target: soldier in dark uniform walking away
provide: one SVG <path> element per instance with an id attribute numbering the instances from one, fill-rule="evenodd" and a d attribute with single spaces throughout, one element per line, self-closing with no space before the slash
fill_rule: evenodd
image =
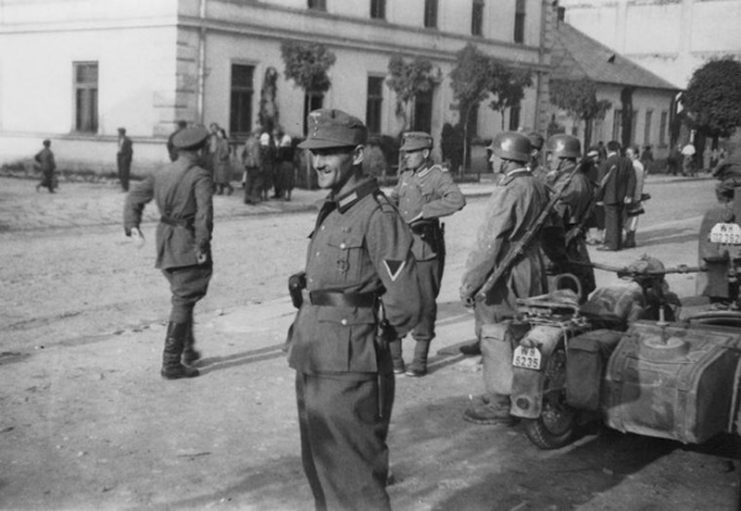
<path id="1" fill-rule="evenodd" d="M 636 184 L 635 173 L 631 160 L 620 154 L 621 146 L 617 141 L 610 141 L 607 145 L 608 157 L 601 165 L 599 171 L 599 191 L 598 200 L 603 204 L 605 217 L 605 235 L 604 244 L 596 249 L 600 251 L 620 251 L 623 247 L 623 228 L 626 204 L 631 204 Z"/>
<path id="2" fill-rule="evenodd" d="M 118 177 L 124 192 L 129 190 L 129 185 L 131 165 L 133 157 L 133 144 L 131 140 L 126 134 L 126 129 L 121 126 L 118 130 L 118 144 L 117 161 Z"/>
<path id="3" fill-rule="evenodd" d="M 51 140 L 47 139 L 43 141 L 43 148 L 33 157 L 42 173 L 42 181 L 36 185 L 36 191 L 38 192 L 40 188 L 45 187 L 49 190 L 50 193 L 55 193 L 56 183 L 56 178 L 55 174 L 56 166 L 54 155 L 50 148 L 51 144 Z"/>
<path id="4" fill-rule="evenodd" d="M 339 110 L 321 109 L 309 114 L 309 137 L 298 147 L 310 150 L 319 187 L 331 191 L 320 211 L 309 242 L 305 272 L 303 300 L 293 301 L 299 307 L 288 342 L 288 363 L 296 372 L 296 390 L 304 470 L 313 491 L 316 510 L 390 510 L 390 503 L 386 489 L 389 455 L 386 441 L 394 396 L 394 379 L 387 341 L 405 335 L 418 322 L 420 307 L 420 295 L 412 246 L 412 234 L 394 206 L 380 191 L 376 179 L 364 177 L 362 167 L 367 130 L 361 121 Z"/>
<path id="5" fill-rule="evenodd" d="M 157 257 L 155 267 L 160 269 L 169 282 L 172 295 L 172 306 L 165 341 L 161 374 L 165 379 L 173 379 L 198 376 L 198 370 L 190 366 L 200 358 L 200 353 L 194 348 L 195 342 L 193 331 L 193 310 L 196 303 L 205 296 L 212 273 L 212 263 L 210 246 L 213 224 L 213 185 L 211 173 L 198 165 L 200 154 L 207 142 L 209 134 L 205 127 L 190 127 L 182 130 L 174 137 L 173 143 L 179 154 L 178 159 L 147 177 L 128 194 L 124 212 L 124 228 L 127 236 L 143 237 L 139 228 L 144 206 L 154 198 L 161 215 L 156 232 L 156 249 Z"/>
<path id="6" fill-rule="evenodd" d="M 465 198 L 447 171 L 430 159 L 434 140 L 426 132 L 409 132 L 404 134 L 401 148 L 403 168 L 396 186 L 390 194 L 390 198 L 398 207 L 403 219 L 409 224 L 414 236 L 413 248 L 422 294 L 422 313 L 419 324 L 411 331 L 415 344 L 413 361 L 406 370 L 407 376 L 419 377 L 427 374 L 427 360 L 430 343 L 434 336 L 437 311 L 436 299 L 439 293 L 443 274 L 445 257 L 444 227 L 438 219 L 454 213 L 465 207 Z M 402 338 L 389 343 L 395 372 L 399 374 L 406 371 L 402 355 Z"/>
<path id="7" fill-rule="evenodd" d="M 482 298 L 477 297 L 479 291 L 500 262 L 535 226 L 536 219 L 549 203 L 548 192 L 544 183 L 532 175 L 526 166 L 531 156 L 531 147 L 527 136 L 511 131 L 498 134 L 492 142 L 492 163 L 503 175 L 489 199 L 484 221 L 479 229 L 476 242 L 467 260 L 460 290 L 461 299 L 465 305 L 474 304 L 475 331 L 483 357 L 485 380 L 489 371 L 487 364 L 504 366 L 511 363 L 511 357 L 506 360 L 492 360 L 487 345 L 482 343 L 482 330 L 485 326 L 508 322 L 515 317 L 517 308 L 516 299 L 543 294 L 546 290 L 545 271 L 539 238 L 535 237 L 522 254 Z M 495 389 L 486 384 L 487 393 L 465 411 L 464 420 L 480 424 L 512 423 L 514 419 L 509 415 L 510 405 L 511 377 L 508 383 L 505 374 L 498 376 L 502 383 Z M 504 335 L 501 341 L 510 342 L 508 336 Z"/>
<path id="8" fill-rule="evenodd" d="M 580 302 L 584 302 L 589 294 L 595 289 L 595 277 L 587 249 L 586 234 L 593 210 L 594 198 L 594 186 L 586 174 L 591 168 L 585 164 L 571 178 L 554 206 L 565 235 L 565 248 L 568 261 L 584 264 L 574 264 L 566 263 L 565 267 L 559 268 L 559 272 L 569 272 L 578 278 L 581 288 Z M 574 171 L 581 153 L 581 143 L 575 136 L 559 134 L 550 137 L 547 142 L 545 152 L 554 180 L 551 186 L 556 192 L 562 188 L 564 182 Z"/>

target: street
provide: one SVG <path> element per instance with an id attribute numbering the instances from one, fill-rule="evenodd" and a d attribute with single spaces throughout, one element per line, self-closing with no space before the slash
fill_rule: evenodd
<path id="1" fill-rule="evenodd" d="M 167 382 L 158 376 L 170 295 L 165 279 L 154 268 L 154 205 L 146 208 L 145 245 L 139 249 L 124 237 L 120 223 L 124 195 L 113 184 L 64 183 L 56 196 L 34 192 L 34 181 L 0 178 L 0 283 L 0 369 L 5 383 L 0 391 L 0 509 L 188 509 L 313 510 L 311 493 L 302 471 L 291 371 L 281 349 L 293 312 L 286 290 L 286 277 L 301 268 L 315 215 L 310 206 L 325 193 L 297 190 L 291 203 L 272 203 L 250 212 L 239 195 L 214 197 L 216 215 L 213 245 L 215 269 L 207 297 L 196 306 L 196 339 L 205 356 L 199 378 Z M 399 377 L 390 437 L 392 481 L 389 490 L 395 510 L 655 510 L 734 509 L 738 479 L 729 437 L 699 447 L 594 428 L 572 445 L 556 451 L 540 451 L 528 441 L 521 426 L 510 428 L 471 425 L 460 419 L 469 398 L 483 390 L 478 360 L 457 355 L 457 346 L 473 338 L 473 315 L 458 302 L 458 286 L 467 255 L 486 207 L 485 184 L 467 187 L 468 206 L 446 220 L 447 260 L 429 376 L 417 379 Z M 652 195 L 638 229 L 637 248 L 616 253 L 590 252 L 594 261 L 621 266 L 648 252 L 668 265 L 697 264 L 697 232 L 703 211 L 715 204 L 714 180 L 650 176 L 645 189 Z M 667 276 L 672 289 L 683 298 L 694 294 L 694 275 Z M 614 281 L 615 275 L 597 271 L 598 286 Z M 404 340 L 405 358 L 411 357 L 412 340 Z"/>

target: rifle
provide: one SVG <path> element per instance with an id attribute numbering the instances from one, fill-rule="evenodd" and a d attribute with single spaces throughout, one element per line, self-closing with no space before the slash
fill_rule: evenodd
<path id="1" fill-rule="evenodd" d="M 567 176 L 558 190 L 554 193 L 546 206 L 536 219 L 531 228 L 528 229 L 523 237 L 510 250 L 489 276 L 484 283 L 475 294 L 473 301 L 478 297 L 483 299 L 488 291 L 494 286 L 505 273 L 509 271 L 514 262 L 524 253 L 530 243 L 539 233 L 553 209 L 562 196 L 566 188 L 577 173 L 580 172 L 583 162 L 579 162 L 572 171 Z"/>

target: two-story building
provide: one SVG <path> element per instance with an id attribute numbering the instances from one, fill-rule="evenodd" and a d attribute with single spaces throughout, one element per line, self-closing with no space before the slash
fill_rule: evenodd
<path id="1" fill-rule="evenodd" d="M 44 138 L 51 138 L 60 166 L 106 172 L 115 168 L 116 129 L 124 126 L 134 142 L 133 173 L 140 174 L 167 160 L 165 141 L 179 119 L 206 125 L 216 122 L 238 141 L 255 127 L 265 73 L 271 67 L 279 72 L 276 95 L 281 124 L 290 135 L 302 136 L 307 99 L 303 91 L 284 78 L 280 44 L 287 40 L 321 43 L 337 56 L 329 71 L 332 87 L 309 105 L 343 109 L 367 121 L 371 133 L 397 135 L 401 127 L 394 94 L 386 84 L 389 58 L 396 53 L 430 59 L 441 81 L 430 93 L 418 95 L 414 105 L 415 128 L 430 131 L 438 144 L 443 123 L 459 121 L 449 76 L 456 63 L 455 54 L 471 41 L 485 53 L 533 71 L 533 83 L 514 118 L 503 119 L 483 102 L 478 112 L 476 130 L 481 137 L 492 137 L 503 125 L 544 130 L 547 123 L 549 58 L 544 42 L 554 12 L 549 0 L 105 0 L 4 0 L 0 4 L 0 164 L 33 155 Z"/>

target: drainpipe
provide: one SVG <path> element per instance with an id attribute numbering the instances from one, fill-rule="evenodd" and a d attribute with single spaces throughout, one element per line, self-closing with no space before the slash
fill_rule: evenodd
<path id="1" fill-rule="evenodd" d="M 197 83 L 196 114 L 199 124 L 204 125 L 204 109 L 206 60 L 205 51 L 206 27 L 205 28 L 206 10 L 206 0 L 200 0 L 199 13 L 199 30 L 197 76 Z"/>

